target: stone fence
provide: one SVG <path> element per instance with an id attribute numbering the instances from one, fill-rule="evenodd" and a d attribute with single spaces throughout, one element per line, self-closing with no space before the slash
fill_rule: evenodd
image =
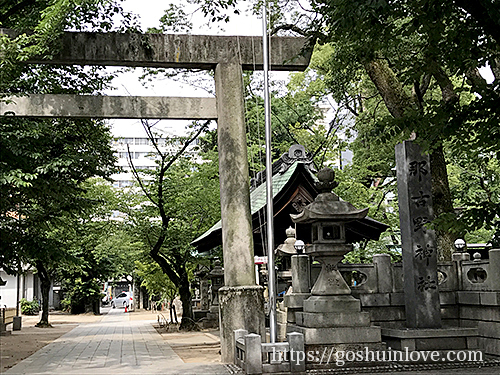
<path id="1" fill-rule="evenodd" d="M 464 253 L 454 254 L 453 261 L 438 263 L 438 285 L 440 298 L 442 322 L 444 326 L 466 327 L 477 327 L 479 331 L 479 343 L 486 353 L 500 356 L 500 249 L 489 250 L 489 260 L 481 260 L 477 253 L 474 260 L 470 260 L 468 254 Z M 363 311 L 369 312 L 373 324 L 386 328 L 405 328 L 405 308 L 403 288 L 403 276 L 402 263 L 391 263 L 390 256 L 386 254 L 374 255 L 372 264 L 339 264 L 338 268 L 351 289 L 354 296 L 360 299 Z M 313 264 L 311 268 L 311 286 L 319 275 L 320 265 Z"/>
<path id="2" fill-rule="evenodd" d="M 247 375 L 254 374 L 281 373 L 305 373 L 306 366 L 304 346 L 304 336 L 300 333 L 288 333 L 286 342 L 268 343 L 263 343 L 260 335 L 251 333 L 249 334 L 247 330 L 239 329 L 234 331 L 235 353 L 234 352 L 235 364 L 242 368 Z"/>

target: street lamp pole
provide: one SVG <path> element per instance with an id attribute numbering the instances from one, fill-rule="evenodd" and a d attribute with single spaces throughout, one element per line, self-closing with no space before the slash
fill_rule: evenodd
<path id="1" fill-rule="evenodd" d="M 263 57 L 264 79 L 265 126 L 266 166 L 266 199 L 267 213 L 266 217 L 267 225 L 267 242 L 268 264 L 268 284 L 270 312 L 269 311 L 270 331 L 270 343 L 276 343 L 276 301 L 275 278 L 274 244 L 273 205 L 272 172 L 271 131 L 271 117 L 268 74 L 269 70 L 269 63 L 267 21 L 267 1 L 265 1 L 262 8 L 263 10 Z"/>

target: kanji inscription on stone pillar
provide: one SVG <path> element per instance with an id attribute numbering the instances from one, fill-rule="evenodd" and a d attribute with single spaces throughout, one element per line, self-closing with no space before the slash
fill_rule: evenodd
<path id="1" fill-rule="evenodd" d="M 441 328 L 441 321 L 437 272 L 437 251 L 434 230 L 428 228 L 428 224 L 433 220 L 430 161 L 429 156 L 422 153 L 420 147 L 412 141 L 407 141 L 396 145 L 396 160 L 398 193 L 402 246 L 406 324 L 408 328 Z"/>

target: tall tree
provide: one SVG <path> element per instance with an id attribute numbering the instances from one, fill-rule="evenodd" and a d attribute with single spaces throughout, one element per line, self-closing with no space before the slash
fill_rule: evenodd
<path id="1" fill-rule="evenodd" d="M 57 119 L 50 120 L 1 117 L 0 157 L 0 223 L 1 241 L 0 264 L 8 271 L 15 272 L 20 270 L 20 261 L 36 267 L 41 281 L 43 308 L 40 326 L 48 325 L 48 294 L 51 280 L 58 266 L 66 259 L 67 241 L 54 235 L 64 223 L 61 219 L 64 213 L 69 215 L 77 213 L 89 203 L 81 199 L 82 183 L 91 176 L 107 177 L 113 172 L 115 159 L 110 147 L 111 136 L 107 127 L 102 121 Z M 57 41 L 60 32 L 69 27 L 79 29 L 86 27 L 102 30 L 110 27 L 110 20 L 119 8 L 106 12 L 106 1 L 75 0 L 71 1 L 60 0 L 52 1 L 45 0 L 25 1 L 20 0 L 2 3 L 0 10 L 0 26 L 18 30 L 19 36 L 11 38 L 1 35 L 0 40 L 0 92 L 4 95 L 15 95 L 55 93 L 79 93 L 94 94 L 106 86 L 108 79 L 104 78 L 98 68 L 68 67 L 28 66 L 22 63 L 33 56 L 50 56 L 58 51 Z"/>
<path id="2" fill-rule="evenodd" d="M 142 191 L 139 197 L 143 202 L 139 204 L 140 210 L 127 210 L 147 246 L 149 255 L 178 289 L 183 311 L 180 329 L 192 329 L 193 323 L 190 284 L 190 268 L 195 260 L 194 248 L 189 244 L 211 226 L 220 217 L 217 161 L 196 163 L 192 162 L 185 151 L 207 128 L 208 123 L 196 124 L 188 136 L 167 140 L 168 143 L 180 145 L 177 152 L 172 154 L 159 143 L 165 141 L 155 134 L 154 124 L 143 121 L 144 129 L 155 149 L 154 155 L 158 164 L 155 171 L 138 171 L 130 158 L 133 172 Z"/>
<path id="3" fill-rule="evenodd" d="M 412 132 L 419 142 L 431 153 L 433 192 L 437 222 L 441 224 L 446 217 L 449 224 L 438 226 L 438 244 L 442 259 L 449 259 L 453 248 L 452 244 L 457 232 L 446 168 L 445 144 L 456 150 L 459 145 L 473 154 L 478 150 L 493 157 L 498 157 L 496 148 L 500 135 L 497 109 L 498 103 L 498 16 L 500 5 L 490 1 L 466 1 L 445 2 L 429 0 L 392 1 L 348 0 L 323 1 L 315 0 L 309 2 L 291 1 L 276 1 L 273 8 L 288 11 L 295 6 L 295 10 L 286 15 L 282 11 L 273 17 L 274 30 L 298 31 L 312 37 L 311 41 L 332 45 L 333 51 L 330 60 L 326 62 L 332 77 L 331 93 L 336 93 L 336 100 L 346 102 L 361 109 L 359 98 L 374 98 L 382 101 L 376 108 L 384 108 L 385 114 L 377 111 L 373 117 L 372 133 L 378 136 L 384 133 L 407 138 Z M 225 8 L 236 5 L 236 1 L 209 2 L 197 0 L 205 13 L 224 20 Z M 479 68 L 488 64 L 495 80 L 490 85 L 479 75 Z M 361 75 L 369 76 L 371 86 L 353 96 L 353 87 L 360 87 Z M 287 18 L 290 14 L 294 22 L 290 23 Z"/>

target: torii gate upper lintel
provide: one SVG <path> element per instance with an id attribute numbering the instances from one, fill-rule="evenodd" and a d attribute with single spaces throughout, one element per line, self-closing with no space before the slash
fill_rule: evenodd
<path id="1" fill-rule="evenodd" d="M 66 32 L 62 34 L 60 52 L 49 60 L 45 59 L 31 59 L 30 63 L 42 63 L 64 65 L 88 65 L 199 69 L 212 70 L 220 63 L 235 61 L 239 62 L 243 70 L 263 70 L 262 41 L 260 37 L 252 36 L 224 36 L 177 34 L 106 33 L 76 32 Z M 303 51 L 307 39 L 300 37 L 271 37 L 270 66 L 271 70 L 282 71 L 301 71 L 306 69 L 309 63 L 310 54 Z M 0 28 L 0 35 L 4 34 L 13 37 L 20 34 L 16 31 Z"/>
<path id="2" fill-rule="evenodd" d="M 219 289 L 220 309 L 222 362 L 234 362 L 233 330 L 242 329 L 265 336 L 262 287 L 255 285 L 253 242 L 250 208 L 249 179 L 244 108 L 244 92 L 242 70 L 257 70 L 263 67 L 262 41 L 260 37 L 242 36 L 219 36 L 116 33 L 89 33 L 67 32 L 62 36 L 60 53 L 51 59 L 34 59 L 27 62 L 60 65 L 86 65 L 215 69 L 216 111 L 210 110 L 202 115 L 209 119 L 216 113 L 218 128 L 218 144 L 225 287 Z M 68 106 L 51 103 L 55 96 L 42 98 L 34 95 L 22 98 L 26 108 L 30 108 L 30 115 L 20 107 L 8 107 L 16 116 L 69 117 L 89 117 L 98 110 L 87 97 L 87 106 L 75 105 L 75 97 L 67 99 Z M 311 55 L 303 52 L 306 38 L 272 37 L 270 44 L 270 70 L 295 71 L 306 70 Z M 141 115 L 151 115 L 153 106 L 163 112 L 154 118 L 169 118 L 174 113 L 182 117 L 182 109 L 190 107 L 189 113 L 197 113 L 195 102 L 210 106 L 214 104 L 194 98 L 174 111 L 172 99 L 157 99 L 154 105 L 141 105 L 145 101 L 138 98 L 124 100 L 121 104 L 118 96 L 108 100 L 99 100 L 100 117 L 105 117 L 109 108 L 124 108 L 122 116 L 117 110 L 111 111 L 114 118 L 130 116 L 130 107 L 145 108 Z M 17 34 L 10 30 L 0 29 L 0 33 L 12 37 Z M 0 115 L 4 115 L 5 111 L 0 107 Z M 67 107 L 73 105 L 73 114 Z M 175 98 L 182 102 L 183 98 Z"/>

